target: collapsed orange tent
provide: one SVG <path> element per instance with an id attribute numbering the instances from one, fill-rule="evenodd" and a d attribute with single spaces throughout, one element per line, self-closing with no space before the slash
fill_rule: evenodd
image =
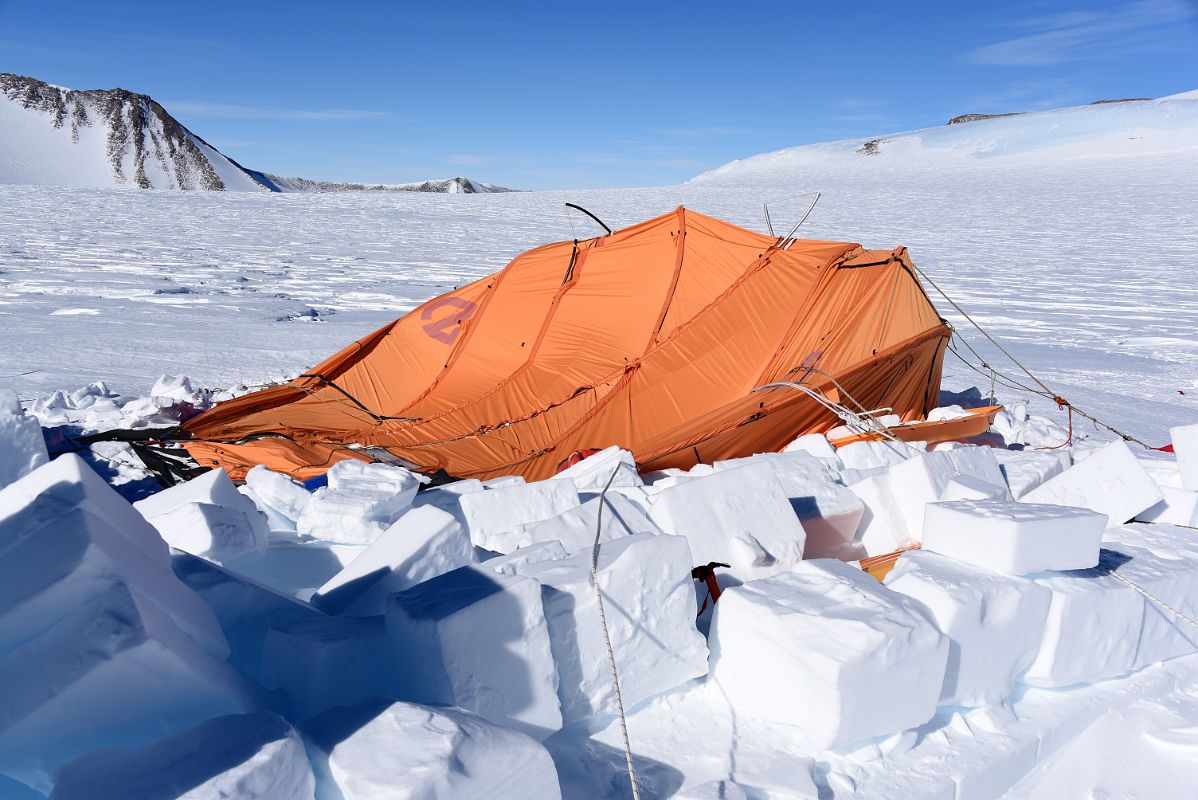
<path id="1" fill-rule="evenodd" d="M 340 459 L 395 456 L 422 470 L 482 478 L 517 473 L 531 480 L 546 478 L 574 451 L 617 444 L 633 452 L 642 470 L 679 467 L 779 449 L 800 433 L 829 430 L 841 420 L 803 393 L 786 387 L 753 391 L 772 381 L 798 381 L 838 398 L 841 392 L 868 408 L 890 407 L 905 420 L 922 418 L 937 401 L 943 354 L 950 335 L 913 273 L 906 250 L 865 250 L 855 243 L 777 239 L 681 208 L 601 238 L 545 245 L 520 255 L 501 271 L 436 298 L 344 349 L 293 381 L 220 404 L 183 425 L 186 449 L 203 466 L 223 466 L 236 478 L 257 463 L 302 479 L 317 476 Z"/>

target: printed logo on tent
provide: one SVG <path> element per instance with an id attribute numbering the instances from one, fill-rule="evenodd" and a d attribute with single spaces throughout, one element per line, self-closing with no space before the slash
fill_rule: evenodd
<path id="1" fill-rule="evenodd" d="M 434 315 L 444 309 L 451 309 L 452 312 L 425 325 L 423 329 L 428 336 L 447 345 L 452 345 L 461 334 L 460 324 L 471 317 L 476 311 L 478 307 L 476 303 L 456 297 L 444 297 L 427 305 L 422 312 L 421 316 L 422 320 L 432 320 Z"/>

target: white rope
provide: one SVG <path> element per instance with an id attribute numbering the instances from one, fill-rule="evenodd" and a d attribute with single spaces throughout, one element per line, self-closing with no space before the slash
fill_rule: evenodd
<path id="1" fill-rule="evenodd" d="M 1103 570 L 1110 576 L 1125 584 L 1162 609 L 1172 614 L 1193 627 L 1198 628 L 1198 622 L 1182 612 L 1172 607 L 1129 579 L 1117 573 L 1114 567 L 1102 562 L 1100 557 L 1099 568 Z"/>
<path id="2" fill-rule="evenodd" d="M 591 582 L 594 590 L 599 612 L 601 626 L 604 636 L 622 734 L 628 774 L 632 790 L 633 800 L 640 800 L 637 774 L 634 766 L 627 723 L 620 685 L 616 660 L 606 619 L 604 604 L 598 581 L 598 558 L 602 525 L 602 512 L 606 494 L 620 468 L 618 463 L 600 495 L 595 538 L 592 550 Z"/>

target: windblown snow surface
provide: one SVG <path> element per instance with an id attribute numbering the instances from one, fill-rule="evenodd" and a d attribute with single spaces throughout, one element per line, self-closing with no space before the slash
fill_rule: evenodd
<path id="1" fill-rule="evenodd" d="M 220 388 L 284 379 L 443 291 L 497 270 L 520 252 L 548 241 L 595 235 L 594 223 L 562 206 L 567 201 L 584 205 L 616 229 L 682 205 L 762 231 L 765 202 L 780 234 L 802 215 L 816 190 L 823 195 L 801 232 L 805 237 L 854 241 L 873 247 L 907 246 L 925 273 L 1055 392 L 1129 434 L 1163 445 L 1170 427 L 1198 422 L 1198 98 L 1173 99 L 1093 106 L 994 119 L 870 139 L 809 145 L 734 162 L 679 186 L 619 190 L 449 195 L 400 192 L 174 193 L 0 185 L 0 389 L 15 389 L 25 404 L 99 380 L 125 396 L 147 395 L 160 374 L 187 373 L 198 387 Z M 628 723 L 645 796 L 875 798 L 1046 798 L 1195 796 L 1198 791 L 1198 655 L 1187 655 L 1110 679 L 1051 690 L 1019 684 L 1003 705 L 971 711 L 944 706 L 924 725 L 847 750 L 813 750 L 735 711 L 716 682 L 695 681 L 636 705 Z M 593 730 L 569 727 L 548 741 L 566 797 L 629 797 L 618 725 L 609 717 Z M 294 732 L 271 719 L 245 737 L 277 744 L 272 768 L 311 782 Z M 312 608 L 304 605 L 253 645 L 283 653 L 329 634 L 300 632 Z M 952 306 L 928 287 L 937 307 L 971 345 L 1006 373 L 1017 374 Z M 386 732 L 374 745 L 327 770 L 365 770 L 377 756 L 409 753 Z M 990 389 L 990 378 L 948 356 L 944 387 Z M 161 753 L 201 746 L 185 735 L 120 757 L 149 771 Z M 1065 415 L 1047 400 L 1021 394 L 998 378 L 997 397 L 1010 404 L 1030 399 L 1032 410 L 1063 425 Z M 413 736 L 478 727 L 466 717 L 456 722 L 395 721 Z M 64 775 L 85 788 L 106 759 L 85 756 Z M 276 480 L 251 489 L 309 501 L 303 490 Z M 188 386 L 167 381 L 153 394 L 195 399 Z M 214 494 L 188 504 L 198 514 L 222 511 Z M 389 607 L 386 614 L 415 629 L 428 620 Z M 477 733 L 472 754 L 509 752 Z M 523 736 L 520 758 L 536 759 L 531 740 Z M 301 650 L 296 662 L 334 656 Z M 1077 419 L 1080 433 L 1110 438 Z M 532 565 L 547 582 L 554 567 Z M 327 558 L 349 559 L 338 544 Z M 194 584 L 220 587 L 219 575 Z"/>

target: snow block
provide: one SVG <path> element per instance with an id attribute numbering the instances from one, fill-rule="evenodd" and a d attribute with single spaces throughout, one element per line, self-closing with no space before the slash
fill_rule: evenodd
<path id="1" fill-rule="evenodd" d="M 1071 460 L 1068 451 L 1064 449 L 1052 451 L 1018 450 L 1010 450 L 995 448 L 993 452 L 1008 486 L 1015 499 L 1020 499 L 1030 491 L 1071 466 Z"/>
<path id="2" fill-rule="evenodd" d="M 364 461 L 345 460 L 335 463 L 328 473 L 329 483 L 313 493 L 295 525 L 296 531 L 303 535 L 339 544 L 366 545 L 374 541 L 411 506 L 422 479 L 402 467 L 394 467 L 387 464 L 369 464 Z"/>
<path id="3" fill-rule="evenodd" d="M 452 798 L 456 800 L 489 800 L 493 798 L 519 798 L 523 800 L 561 800 L 557 774 L 552 758 L 538 742 L 524 734 L 499 727 L 461 709 L 428 707 L 402 702 L 377 701 L 356 706 L 334 708 L 308 721 L 301 727 L 309 743 L 317 778 L 318 797 L 346 800 L 424 800 L 434 798 Z"/>
<path id="4" fill-rule="evenodd" d="M 0 404 L 0 490 L 48 462 L 48 455 L 40 424 L 37 419 L 24 413 L 17 403 L 17 413 L 11 413 L 11 402 Z"/>
<path id="5" fill-rule="evenodd" d="M 739 468 L 722 470 L 704 477 L 679 483 L 660 492 L 649 517 L 663 532 L 686 537 L 696 565 L 715 561 L 731 564 L 726 573 L 742 581 L 773 574 L 799 562 L 803 556 L 806 534 L 794 512 L 783 488 L 770 466 L 759 461 Z"/>
<path id="6" fill-rule="evenodd" d="M 311 599 L 312 604 L 328 613 L 366 616 L 384 613 L 388 594 L 409 588 L 423 581 L 475 561 L 474 549 L 465 530 L 453 516 L 432 506 L 410 509 L 358 556 L 319 589 Z"/>
<path id="7" fill-rule="evenodd" d="M 579 492 L 595 491 L 600 492 L 608 485 L 612 486 L 639 487 L 644 485 L 640 476 L 632 453 L 613 445 L 590 456 L 555 475 L 555 479 L 568 479 L 573 480 Z"/>
<path id="8" fill-rule="evenodd" d="M 908 539 L 919 542 L 924 528 L 924 507 L 940 500 L 949 483 L 954 477 L 968 476 L 1002 488 L 1003 500 L 1008 498 L 1005 481 L 990 447 L 963 446 L 949 450 L 921 453 L 891 467 L 888 472 L 889 487 L 899 513 L 903 518 Z"/>
<path id="9" fill-rule="evenodd" d="M 898 510 L 896 502 L 891 492 L 887 473 L 883 472 L 866 476 L 849 483 L 846 487 L 863 502 L 864 511 L 853 541 L 854 546 L 866 557 L 888 554 L 914 544 L 914 539 L 908 534 L 905 522 Z"/>
<path id="10" fill-rule="evenodd" d="M 888 589 L 857 568 L 836 560 L 811 560 L 795 565 L 790 571 L 725 590 L 716 606 L 709 637 L 712 676 L 738 713 L 769 722 L 798 726 L 805 742 L 819 749 L 839 747 L 921 725 L 933 716 L 943 684 L 949 644 L 930 619 L 928 611 L 917 601 Z"/>
<path id="11" fill-rule="evenodd" d="M 1087 569 L 1098 564 L 1099 546 L 1107 521 L 1105 516 L 1082 508 L 993 500 L 962 500 L 927 505 L 923 541 L 923 549 L 1002 573 L 1017 575 L 1053 570 Z"/>
<path id="12" fill-rule="evenodd" d="M 43 632 L 68 615 L 107 593 L 114 584 L 127 584 L 165 613 L 206 651 L 223 660 L 229 653 L 228 645 L 211 610 L 173 575 L 168 565 L 152 562 L 143 552 L 104 521 L 80 507 L 71 507 L 79 502 L 80 484 L 59 484 L 46 490 L 24 509 L 0 523 L 0 655 Z"/>
<path id="13" fill-rule="evenodd" d="M 578 490 L 571 479 L 556 479 L 529 483 L 519 483 L 461 495 L 459 502 L 468 527 L 471 540 L 476 546 L 505 554 L 517 548 L 520 540 L 514 530 L 522 524 L 538 522 L 555 517 L 579 505 Z"/>
<path id="14" fill-rule="evenodd" d="M 1004 500 L 1010 497 L 1010 492 L 1005 485 L 997 485 L 969 475 L 957 475 L 947 481 L 939 499 L 941 502 L 957 500 Z"/>
<path id="15" fill-rule="evenodd" d="M 555 540 L 541 542 L 519 548 L 511 553 L 494 557 L 483 561 L 480 566 L 508 575 L 515 575 L 522 574 L 528 565 L 534 564 L 546 561 L 566 558 L 568 554 L 560 542 Z"/>
<path id="16" fill-rule="evenodd" d="M 539 584 L 529 578 L 507 575 L 477 567 L 464 567 L 436 577 L 388 598 L 386 625 L 397 654 L 396 680 L 404 699 L 420 702 L 460 706 L 500 725 L 521 730 L 540 740 L 561 728 L 562 720 L 557 693 L 557 682 Z"/>
<path id="17" fill-rule="evenodd" d="M 289 519 L 268 504 L 247 485 L 237 486 L 239 492 L 251 500 L 260 512 L 266 517 L 269 530 L 273 533 L 277 532 L 286 537 L 295 537 L 295 524 L 293 520 Z"/>
<path id="18" fill-rule="evenodd" d="M 246 485 L 266 508 L 262 509 L 269 517 L 271 511 L 290 525 L 283 529 L 295 530 L 299 519 L 311 498 L 311 493 L 300 483 L 283 474 L 273 472 L 261 464 L 252 468 L 247 474 L 245 480 Z"/>
<path id="19" fill-rule="evenodd" d="M 868 441 L 853 442 L 837 448 L 837 454 L 846 469 L 865 469 L 891 466 L 902 462 L 922 451 L 917 447 L 900 442 Z"/>
<path id="20" fill-rule="evenodd" d="M 54 768 L 72 757 L 97 747 L 139 745 L 161 734 L 176 731 L 215 716 L 255 710 L 262 699 L 251 683 L 233 668 L 208 654 L 153 602 L 125 584 L 116 584 L 72 609 L 58 623 L 0 659 L 0 770 L 42 789 Z"/>
<path id="21" fill-rule="evenodd" d="M 1087 508 L 1107 516 L 1112 525 L 1125 523 L 1163 499 L 1162 492 L 1125 443 L 1121 439 L 1103 447 L 1078 463 L 1025 494 L 1021 501 Z"/>
<path id="22" fill-rule="evenodd" d="M 317 617 L 283 624 L 268 631 L 262 647 L 262 684 L 268 688 L 280 690 L 285 696 L 291 719 L 303 720 L 334 706 L 354 704 L 372 698 L 396 696 L 396 652 L 388 636 L 383 616 L 367 617 Z M 407 659 L 420 659 L 424 654 L 407 651 L 402 656 Z"/>
<path id="23" fill-rule="evenodd" d="M 707 648 L 695 625 L 696 610 L 690 550 L 684 537 L 638 533 L 599 545 L 598 584 L 603 595 L 609 632 L 619 671 L 623 700 L 627 708 L 707 673 Z M 596 716 L 617 714 L 605 642 L 591 578 L 591 553 L 589 549 L 568 558 L 527 565 L 521 573 L 539 581 L 559 683 L 558 688 L 564 722 L 570 724 Z"/>
<path id="24" fill-rule="evenodd" d="M 940 699 L 942 705 L 975 706 L 993 705 L 1005 701 L 1016 678 L 1031 665 L 1039 649 L 1051 599 L 1051 592 L 1031 582 L 958 561 L 927 551 L 913 550 L 902 555 L 886 578 L 885 585 L 890 589 L 918 600 L 930 611 L 937 626 L 950 640 L 948 661 Z"/>
<path id="25" fill-rule="evenodd" d="M 260 555 L 266 552 L 268 526 L 264 526 L 259 512 L 255 507 L 252 518 L 242 510 L 205 503 L 187 503 L 149 519 L 170 546 L 188 553 L 205 557 L 222 564 L 236 559 Z"/>
<path id="26" fill-rule="evenodd" d="M 134 503 L 134 508 L 145 517 L 149 518 L 163 514 L 189 503 L 203 503 L 239 509 L 247 509 L 247 499 L 237 491 L 236 487 L 222 467 L 205 472 L 193 479 L 161 491 L 143 500 Z"/>
<path id="27" fill-rule="evenodd" d="M 1030 579 L 1053 592 L 1044 637 L 1036 659 L 1021 680 L 1034 686 L 1063 687 L 1119 676 L 1171 658 L 1198 652 L 1198 632 L 1108 572 L 1113 571 L 1189 617 L 1198 616 L 1198 542 L 1189 529 L 1157 524 L 1133 524 L 1108 529 L 1100 567 L 1090 570 L 1034 575 Z"/>
<path id="28" fill-rule="evenodd" d="M 8 389 L 0 389 L 0 416 L 18 416 L 24 413 L 18 394 L 14 390 Z"/>
<path id="29" fill-rule="evenodd" d="M 256 680 L 262 682 L 262 647 L 268 630 L 288 623 L 325 617 L 322 612 L 295 597 L 277 592 L 247 577 L 230 571 L 203 558 L 177 551 L 172 558 L 172 568 L 176 576 L 202 599 L 213 611 L 230 647 L 229 663 Z"/>
<path id="30" fill-rule="evenodd" d="M 1162 486 L 1161 491 L 1164 497 L 1160 502 L 1135 517 L 1136 521 L 1165 523 L 1190 527 L 1198 527 L 1198 492 Z"/>
<path id="31" fill-rule="evenodd" d="M 0 525 L 16 514 L 30 514 L 34 517 L 44 513 L 29 507 L 46 505 L 62 511 L 77 507 L 102 520 L 126 538 L 153 562 L 165 566 L 169 564 L 169 548 L 152 525 L 77 455 L 71 453 L 62 455 L 16 482 L 0 490 Z"/>
<path id="32" fill-rule="evenodd" d="M 1170 436 L 1177 458 L 1177 464 L 1181 479 L 1182 488 L 1192 491 L 1198 491 L 1198 423 L 1188 425 L 1170 428 Z"/>
<path id="33" fill-rule="evenodd" d="M 831 465 L 839 469 L 843 464 L 835 448 L 823 434 L 814 433 L 800 436 L 791 442 L 783 448 L 782 453 L 801 452 L 806 452 L 812 455 L 829 461 Z"/>
<path id="34" fill-rule="evenodd" d="M 315 778 L 300 735 L 283 718 L 268 712 L 216 717 L 179 733 L 166 736 L 138 749 L 116 748 L 89 752 L 65 764 L 56 775 L 52 796 L 56 800 L 126 800 L 137 797 L 172 798 L 237 798 L 241 800 L 314 800 Z"/>
<path id="35" fill-rule="evenodd" d="M 568 553 L 591 549 L 594 543 L 600 508 L 602 503 L 602 530 L 600 536 L 601 541 L 610 541 L 641 533 L 657 533 L 657 527 L 638 506 L 621 494 L 609 490 L 603 498 L 595 497 L 561 514 L 543 521 L 518 525 L 505 540 L 509 546 L 514 543 L 518 548 L 545 541 L 559 541 Z"/>
<path id="36" fill-rule="evenodd" d="M 460 497 L 465 494 L 485 491 L 482 482 L 476 479 L 466 479 L 423 490 L 418 493 L 412 503 L 413 508 L 430 506 L 451 514 L 461 525 L 464 530 L 468 530 L 468 525 L 460 505 Z"/>
<path id="37" fill-rule="evenodd" d="M 307 601 L 322 586 L 344 569 L 366 550 L 365 546 L 337 544 L 319 541 L 293 541 L 280 539 L 271 541 L 263 555 L 235 561 L 229 565 L 231 569 L 279 592 Z"/>
<path id="38" fill-rule="evenodd" d="M 794 451 L 789 453 L 774 453 L 718 462 L 714 465 L 717 471 L 743 466 L 759 461 L 772 469 L 806 533 L 804 558 L 839 558 L 850 561 L 864 555 L 852 544 L 864 512 L 864 502 L 839 482 L 838 475 L 829 462 L 804 451 Z"/>

